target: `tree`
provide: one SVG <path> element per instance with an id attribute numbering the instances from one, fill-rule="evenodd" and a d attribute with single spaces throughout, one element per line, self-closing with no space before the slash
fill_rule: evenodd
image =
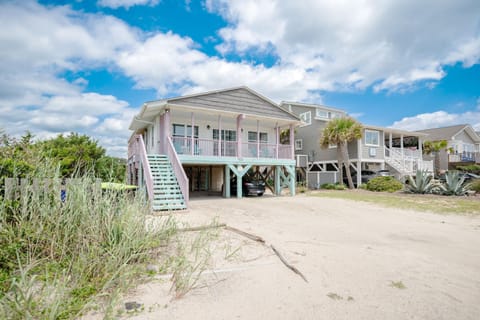
<path id="1" fill-rule="evenodd" d="M 98 145 L 98 142 L 87 136 L 74 133 L 65 136 L 61 134 L 54 138 L 42 141 L 34 141 L 34 136 L 28 131 L 19 139 L 10 136 L 0 129 L 0 178 L 7 177 L 15 177 L 22 178 L 34 174 L 41 163 L 46 163 L 59 167 L 61 177 L 69 178 L 76 175 L 82 176 L 88 172 L 92 173 L 97 177 L 106 181 L 123 182 L 125 178 L 126 163 L 124 159 L 113 158 L 105 155 L 105 149 Z"/>
<path id="2" fill-rule="evenodd" d="M 446 140 L 440 140 L 438 141 L 425 141 L 423 144 L 423 154 L 429 155 L 433 154 L 434 156 L 435 171 L 439 174 L 440 162 L 440 151 L 445 150 L 447 149 L 448 143 Z"/>
<path id="3" fill-rule="evenodd" d="M 337 158 L 339 173 L 339 177 L 340 181 L 343 181 L 343 167 L 344 165 L 348 181 L 348 186 L 351 190 L 354 187 L 350 170 L 350 161 L 347 147 L 349 142 L 362 138 L 362 125 L 354 119 L 350 117 L 343 117 L 341 118 L 336 118 L 330 121 L 323 131 L 320 140 L 320 144 L 322 148 L 327 148 L 331 145 L 337 145 Z"/>

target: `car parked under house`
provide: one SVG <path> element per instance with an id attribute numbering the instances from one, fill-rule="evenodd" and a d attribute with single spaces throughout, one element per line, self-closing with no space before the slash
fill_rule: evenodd
<path id="1" fill-rule="evenodd" d="M 130 127 L 133 133 L 129 141 L 128 156 L 128 183 L 138 185 L 144 189 L 152 205 L 153 210 L 183 209 L 187 207 L 190 194 L 204 193 L 221 195 L 229 198 L 231 194 L 230 181 L 231 174 L 235 177 L 237 183 L 236 196 L 242 198 L 242 178 L 247 171 L 253 171 L 258 179 L 265 182 L 273 180 L 273 185 L 265 184 L 275 194 L 280 194 L 283 186 L 290 188 L 290 194 L 295 195 L 295 161 L 293 144 L 285 144 L 280 142 L 280 133 L 289 129 L 289 141 L 293 141 L 294 129 L 301 123 L 298 117 L 280 107 L 275 103 L 247 87 L 237 87 L 156 101 L 146 102 L 131 122 Z"/>

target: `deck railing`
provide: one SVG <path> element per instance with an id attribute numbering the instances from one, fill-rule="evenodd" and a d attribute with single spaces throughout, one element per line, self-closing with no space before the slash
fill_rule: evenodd
<path id="1" fill-rule="evenodd" d="M 278 150 L 276 144 L 272 144 L 252 142 L 245 142 L 241 144 L 241 153 L 238 152 L 238 143 L 235 141 L 221 141 L 217 140 L 186 137 L 172 137 L 172 142 L 176 152 L 180 155 L 203 156 L 254 158 L 285 159 L 291 159 L 291 146 L 282 144 L 278 145 Z"/>
<path id="2" fill-rule="evenodd" d="M 433 171 L 433 161 L 427 161 L 423 160 L 421 155 L 420 150 L 414 150 L 398 148 L 391 148 L 385 147 L 385 159 L 387 163 L 393 167 L 398 171 L 405 174 L 412 174 L 418 170 L 422 170 Z"/>
<path id="3" fill-rule="evenodd" d="M 188 206 L 189 196 L 189 182 L 182 165 L 178 157 L 172 140 L 168 136 L 167 151 L 167 155 L 169 159 L 176 177 L 180 188 L 183 195 L 186 207 Z"/>
<path id="4" fill-rule="evenodd" d="M 480 163 L 480 153 L 476 152 L 461 152 L 463 153 L 449 154 L 448 157 L 449 162 L 469 162 Z"/>

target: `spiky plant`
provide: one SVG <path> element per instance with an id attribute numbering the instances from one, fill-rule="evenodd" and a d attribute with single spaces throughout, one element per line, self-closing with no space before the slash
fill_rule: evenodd
<path id="1" fill-rule="evenodd" d="M 416 174 L 414 179 L 412 176 L 408 176 L 408 184 L 405 184 L 405 188 L 406 192 L 412 193 L 425 194 L 434 192 L 437 187 L 437 185 L 433 183 L 432 178 L 434 177 L 428 171 L 424 170 L 417 170 Z"/>
<path id="2" fill-rule="evenodd" d="M 458 196 L 465 195 L 468 190 L 465 183 L 465 178 L 460 172 L 456 171 L 448 171 L 445 175 L 446 180 L 444 184 L 440 185 L 440 192 L 445 195 L 454 195 Z"/>

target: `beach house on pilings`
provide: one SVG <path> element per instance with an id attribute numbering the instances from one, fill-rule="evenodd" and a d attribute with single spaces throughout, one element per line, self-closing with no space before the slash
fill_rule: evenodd
<path id="1" fill-rule="evenodd" d="M 247 174 L 265 182 L 273 194 L 280 195 L 283 187 L 288 187 L 291 195 L 295 195 L 295 165 L 293 139 L 294 128 L 300 124 L 299 118 L 248 87 L 233 88 L 147 102 L 143 105 L 140 111 L 131 121 L 130 128 L 133 132 L 129 141 L 127 174 L 129 183 L 139 185 L 146 193 L 153 210 L 171 210 L 187 208 L 190 195 L 203 194 L 231 197 L 231 182 L 236 183 L 236 198 L 242 198 L 242 178 Z M 289 144 L 281 144 L 280 133 L 289 129 Z"/>

